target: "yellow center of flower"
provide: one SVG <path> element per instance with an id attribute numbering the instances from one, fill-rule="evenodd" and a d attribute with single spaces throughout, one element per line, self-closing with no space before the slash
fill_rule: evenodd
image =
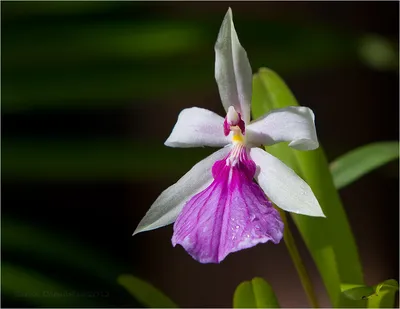
<path id="1" fill-rule="evenodd" d="M 242 133 L 239 127 L 240 126 L 231 126 L 230 128 L 233 133 L 232 138 L 232 142 L 235 144 L 239 143 L 240 144 L 244 144 L 245 140 L 245 138 Z"/>

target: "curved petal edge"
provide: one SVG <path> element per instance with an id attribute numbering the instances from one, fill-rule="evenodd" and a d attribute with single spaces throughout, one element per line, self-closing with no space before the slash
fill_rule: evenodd
<path id="1" fill-rule="evenodd" d="M 279 142 L 289 142 L 289 146 L 298 150 L 313 150 L 319 147 L 314 121 L 315 117 L 311 109 L 305 107 L 291 106 L 286 108 L 278 109 L 272 111 L 249 124 L 247 128 L 247 133 L 249 142 L 254 145 L 272 145 Z"/>
<path id="2" fill-rule="evenodd" d="M 258 183 L 271 201 L 283 210 L 299 214 L 318 217 L 325 217 L 317 199 L 316 198 L 309 185 L 291 169 L 278 159 L 263 150 L 259 148 L 252 148 L 250 151 L 250 156 L 257 166 L 256 179 Z"/>
<path id="3" fill-rule="evenodd" d="M 229 137 L 225 136 L 223 126 L 224 118 L 213 112 L 202 108 L 193 107 L 182 110 L 179 115 L 176 123 L 169 137 L 165 142 L 165 146 L 182 148 L 208 146 L 219 147 L 226 146 L 229 142 Z"/>
<path id="4" fill-rule="evenodd" d="M 250 120 L 250 107 L 252 92 L 252 70 L 246 52 L 240 43 L 234 26 L 231 8 L 229 8 L 222 23 L 215 46 L 215 77 L 217 82 L 222 103 L 226 111 L 228 111 L 229 106 L 233 106 L 236 111 L 240 112 L 246 125 Z"/>
<path id="5" fill-rule="evenodd" d="M 181 211 L 184 205 L 192 196 L 205 189 L 212 181 L 212 167 L 215 162 L 225 157 L 230 151 L 231 147 L 225 147 L 215 152 L 203 160 L 199 162 L 188 172 L 173 185 L 163 191 L 153 204 L 151 206 L 144 217 L 140 222 L 133 234 L 134 235 L 140 232 L 152 230 L 169 224 L 173 223 Z"/>

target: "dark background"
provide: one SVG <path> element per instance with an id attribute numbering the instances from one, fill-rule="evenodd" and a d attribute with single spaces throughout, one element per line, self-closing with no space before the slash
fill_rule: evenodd
<path id="1" fill-rule="evenodd" d="M 234 288 L 242 281 L 258 276 L 265 278 L 275 290 L 282 307 L 304 307 L 308 305 L 295 270 L 283 243 L 262 245 L 230 255 L 219 265 L 203 265 L 196 262 L 180 247 L 171 246 L 172 225 L 132 237 L 132 232 L 158 194 L 214 149 L 171 149 L 163 146 L 182 108 L 194 106 L 204 107 L 223 115 L 214 75 L 214 44 L 226 9 L 231 6 L 238 35 L 247 52 L 254 72 L 260 67 L 269 67 L 282 76 L 294 93 L 300 104 L 312 108 L 316 115 L 317 132 L 330 161 L 356 147 L 372 142 L 398 139 L 398 38 L 399 2 L 170 2 L 1 2 L 2 30 L 2 306 L 141 306 L 116 283 L 117 274 L 132 273 L 158 287 L 182 307 L 231 307 Z M 341 196 L 357 241 L 367 284 L 373 285 L 386 279 L 399 279 L 398 214 L 398 163 L 392 162 L 341 190 Z M 310 271 L 322 306 L 330 305 L 317 271 L 297 232 L 302 254 Z M 55 291 L 74 291 L 73 295 L 51 295 Z"/>

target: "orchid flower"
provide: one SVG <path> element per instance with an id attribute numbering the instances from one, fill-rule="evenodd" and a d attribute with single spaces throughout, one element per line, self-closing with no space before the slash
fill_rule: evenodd
<path id="1" fill-rule="evenodd" d="M 290 147 L 300 150 L 311 150 L 319 147 L 315 129 L 313 112 L 308 107 L 290 107 L 274 110 L 250 123 L 250 107 L 252 87 L 252 72 L 246 52 L 240 44 L 234 27 L 231 9 L 228 9 L 222 24 L 215 47 L 216 56 L 215 67 L 215 75 L 222 103 L 227 113 L 225 119 L 211 111 L 196 107 L 184 109 L 179 115 L 177 122 L 165 143 L 168 147 L 200 147 L 205 146 L 224 147 L 198 163 L 176 183 L 165 190 L 155 201 L 139 224 L 133 235 L 137 233 L 155 229 L 175 222 L 172 240 L 173 246 L 180 244 L 193 258 L 202 263 L 220 263 L 229 253 L 271 241 L 278 244 L 283 236 L 283 224 L 278 211 L 274 208 L 272 203 L 286 211 L 311 216 L 325 217 L 309 185 L 278 159 L 257 146 L 270 145 L 280 142 L 288 142 Z"/>

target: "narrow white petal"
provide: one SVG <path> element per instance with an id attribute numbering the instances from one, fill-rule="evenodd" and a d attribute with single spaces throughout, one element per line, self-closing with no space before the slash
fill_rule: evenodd
<path id="1" fill-rule="evenodd" d="M 184 148 L 191 147 L 208 146 L 219 147 L 227 145 L 230 141 L 229 137 L 225 137 L 223 127 L 224 118 L 209 110 L 195 107 L 182 110 L 178 117 L 178 119 L 170 135 L 164 145 L 171 147 L 177 147 Z"/>
<path id="2" fill-rule="evenodd" d="M 250 124 L 246 127 L 247 140 L 254 145 L 271 145 L 280 142 L 290 142 L 289 146 L 299 150 L 312 150 L 318 148 L 319 144 L 317 138 L 314 120 L 314 115 L 311 109 L 304 107 L 298 107 L 293 106 L 274 110 L 261 117 Z"/>
<path id="3" fill-rule="evenodd" d="M 314 194 L 308 184 L 302 179 L 291 169 L 278 159 L 259 148 L 252 148 L 250 151 L 250 156 L 257 166 L 256 179 L 260 186 L 271 201 L 283 210 L 300 214 L 319 217 L 325 217 L 321 208 Z"/>
<path id="4" fill-rule="evenodd" d="M 228 111 L 229 106 L 233 106 L 236 110 L 241 113 L 242 118 L 246 124 L 250 122 L 250 107 L 252 91 L 252 70 L 245 50 L 240 44 L 233 22 L 232 13 L 230 7 L 225 16 L 221 26 L 215 47 L 216 58 L 215 65 L 215 77 L 217 82 L 222 103 L 226 111 Z"/>
<path id="5" fill-rule="evenodd" d="M 231 147 L 227 146 L 217 151 L 198 163 L 187 173 L 174 184 L 162 192 L 161 194 L 152 205 L 136 229 L 133 234 L 134 235 L 140 232 L 151 230 L 173 223 L 181 211 L 185 203 L 193 196 L 206 188 L 213 181 L 212 172 L 212 167 L 215 162 L 224 158 L 231 151 Z"/>

